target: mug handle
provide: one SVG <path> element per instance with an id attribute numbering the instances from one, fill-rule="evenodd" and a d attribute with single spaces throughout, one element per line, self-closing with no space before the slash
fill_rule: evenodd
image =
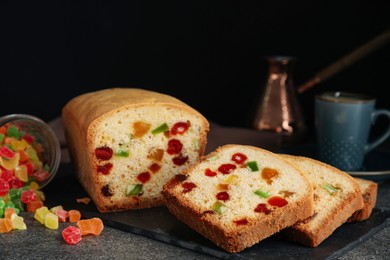
<path id="1" fill-rule="evenodd" d="M 375 124 L 376 119 L 380 116 L 382 115 L 386 116 L 389 120 L 389 123 L 387 129 L 383 134 L 373 141 L 367 144 L 365 148 L 366 148 L 365 151 L 367 153 L 379 145 L 383 142 L 389 137 L 390 137 L 390 110 L 380 109 L 378 110 L 374 110 L 372 114 L 371 113 L 371 118 L 372 124 Z"/>

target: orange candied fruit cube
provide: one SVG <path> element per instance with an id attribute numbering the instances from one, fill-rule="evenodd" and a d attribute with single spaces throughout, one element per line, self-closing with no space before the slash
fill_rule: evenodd
<path id="1" fill-rule="evenodd" d="M 0 218 L 0 233 L 6 233 L 10 232 L 13 228 L 13 226 L 10 218 Z"/>
<path id="2" fill-rule="evenodd" d="M 68 213 L 69 222 L 73 222 L 72 223 L 79 221 L 81 219 L 81 215 L 80 211 L 76 210 L 72 209 L 74 210 L 69 210 Z"/>
<path id="3" fill-rule="evenodd" d="M 12 219 L 11 218 L 12 214 L 16 214 L 16 212 L 15 208 L 5 208 L 4 214 L 4 218 Z"/>
<path id="4" fill-rule="evenodd" d="M 27 211 L 30 212 L 35 213 L 36 209 L 37 209 L 43 206 L 43 202 L 40 200 L 34 200 L 36 201 L 31 201 L 27 203 Z"/>
<path id="5" fill-rule="evenodd" d="M 77 221 L 76 225 L 80 230 L 83 236 L 84 235 L 88 235 L 90 234 L 98 236 L 102 231 L 104 227 L 102 220 L 99 218 L 95 217 L 90 219 L 85 219 Z"/>

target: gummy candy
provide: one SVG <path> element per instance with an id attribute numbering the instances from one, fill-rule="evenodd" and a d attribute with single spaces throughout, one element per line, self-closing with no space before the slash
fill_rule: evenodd
<path id="1" fill-rule="evenodd" d="M 78 226 L 81 231 L 82 235 L 88 235 L 90 234 L 98 236 L 102 231 L 104 227 L 102 220 L 100 218 L 94 217 L 95 218 L 85 219 L 77 221 L 76 225 Z"/>
<path id="2" fill-rule="evenodd" d="M 15 229 L 22 230 L 27 229 L 27 227 L 24 221 L 23 217 L 19 216 L 15 213 L 13 215 L 12 213 L 10 220 L 11 218 L 12 225 L 14 230 Z"/>
<path id="3" fill-rule="evenodd" d="M 15 208 L 6 208 L 4 212 L 4 218 L 8 218 L 10 219 L 12 215 L 12 214 L 16 214 L 16 212 Z"/>
<path id="4" fill-rule="evenodd" d="M 21 202 L 22 202 L 26 204 L 29 202 L 34 201 L 38 199 L 36 194 L 34 190 L 30 189 L 31 190 L 24 190 L 21 195 Z"/>
<path id="5" fill-rule="evenodd" d="M 76 222 L 80 220 L 81 219 L 81 215 L 80 211 L 76 210 L 69 210 L 68 212 L 69 222 L 75 223 Z"/>
<path id="6" fill-rule="evenodd" d="M 57 215 L 58 217 L 59 222 L 66 222 L 66 221 L 68 217 L 68 211 L 65 210 L 61 208 L 57 209 L 53 212 L 53 213 Z"/>
<path id="7" fill-rule="evenodd" d="M 43 206 L 43 202 L 40 200 L 37 200 L 29 202 L 27 204 L 27 211 L 30 212 L 35 213 L 35 212 L 37 209 L 42 207 Z"/>
<path id="8" fill-rule="evenodd" d="M 58 229 L 59 224 L 58 217 L 58 216 L 53 213 L 49 212 L 45 215 L 44 222 L 44 223 L 47 228 L 54 229 Z"/>
<path id="9" fill-rule="evenodd" d="M 50 169 L 46 162 L 40 160 L 43 158 L 42 154 L 44 151 L 42 144 L 31 135 L 25 132 L 17 125 L 8 122 L 7 124 L 0 126 L 0 177 L 2 180 L 0 183 L 0 197 L 6 195 L 11 188 L 19 188 L 30 185 L 31 182 L 42 182 L 48 178 Z M 35 183 L 30 187 L 37 190 L 40 186 Z"/>
<path id="10" fill-rule="evenodd" d="M 69 226 L 62 231 L 62 235 L 65 241 L 69 244 L 73 245 L 79 243 L 82 239 L 82 235 L 80 229 L 74 226 Z"/>
<path id="11" fill-rule="evenodd" d="M 51 212 L 49 210 L 46 206 L 43 206 L 37 209 L 36 210 L 34 216 L 34 218 L 40 222 L 42 224 L 44 224 L 46 215 Z"/>
<path id="12" fill-rule="evenodd" d="M 13 228 L 11 220 L 8 218 L 0 218 L 0 233 L 6 233 L 10 232 Z"/>

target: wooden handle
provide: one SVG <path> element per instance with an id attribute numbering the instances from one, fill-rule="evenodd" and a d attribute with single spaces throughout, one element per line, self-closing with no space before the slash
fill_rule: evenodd
<path id="1" fill-rule="evenodd" d="M 355 50 L 345 56 L 336 62 L 332 64 L 328 67 L 324 69 L 319 72 L 312 78 L 300 86 L 298 88 L 298 93 L 302 93 L 316 85 L 322 81 L 334 75 L 363 57 L 382 46 L 390 41 L 390 30 L 388 30 L 367 43 Z"/>

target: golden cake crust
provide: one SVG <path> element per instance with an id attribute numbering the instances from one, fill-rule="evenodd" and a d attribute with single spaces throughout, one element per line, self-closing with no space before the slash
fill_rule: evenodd
<path id="1" fill-rule="evenodd" d="M 96 174 L 96 169 L 102 166 L 102 162 L 94 158 L 97 140 L 102 138 L 101 129 L 104 124 L 115 118 L 118 123 L 112 124 L 112 128 L 121 128 L 121 120 L 128 122 L 132 119 L 124 119 L 129 114 L 151 124 L 163 113 L 172 121 L 178 115 L 196 122 L 195 129 L 198 139 L 196 148 L 187 150 L 190 156 L 188 163 L 192 163 L 204 153 L 209 129 L 209 123 L 200 113 L 183 102 L 171 96 L 147 90 L 131 88 L 110 88 L 80 95 L 69 101 L 62 110 L 62 118 L 65 130 L 65 134 L 70 155 L 76 169 L 78 179 L 95 203 L 101 212 L 120 210 L 144 208 L 163 205 L 163 199 L 158 195 L 148 198 L 145 192 L 142 196 L 137 196 L 118 198 L 111 195 L 121 189 L 121 193 L 125 193 L 123 182 L 128 181 L 129 177 L 125 176 L 125 172 L 121 173 L 116 172 L 116 176 L 111 179 L 102 174 Z M 150 135 L 144 138 L 150 138 L 137 143 L 139 151 L 135 148 L 132 154 L 146 153 L 143 149 L 147 146 L 153 147 L 153 136 Z M 149 167 L 148 161 L 139 159 L 125 166 L 132 169 L 132 164 L 139 164 L 138 168 Z M 166 175 L 170 174 L 166 161 L 161 161 L 158 166 L 163 168 Z M 180 135 L 179 139 L 184 142 L 186 138 Z M 116 139 L 115 133 L 110 136 Z M 172 174 L 179 170 L 172 170 Z M 112 171 L 118 171 L 119 167 Z M 160 141 L 165 142 L 169 139 Z M 175 166 L 171 168 L 180 168 Z"/>
<path id="2" fill-rule="evenodd" d="M 314 213 L 313 192 L 311 184 L 301 172 L 296 167 L 272 152 L 251 146 L 231 144 L 222 146 L 202 159 L 201 161 L 185 170 L 182 175 L 177 175 L 164 185 L 163 194 L 169 211 L 176 217 L 220 247 L 229 252 L 239 252 L 278 232 L 282 229 L 292 225 L 298 221 L 305 219 Z M 219 164 L 235 164 L 227 159 L 238 152 L 247 155 L 250 161 L 255 160 L 259 166 L 259 170 L 252 171 L 241 165 L 237 165 L 236 170 L 229 174 L 223 175 L 218 171 L 217 177 L 204 177 L 205 169 L 215 170 Z M 210 203 L 212 204 L 218 189 L 212 189 L 220 186 L 220 182 L 226 178 L 233 181 L 229 183 L 226 192 L 230 194 L 229 200 L 223 202 L 228 209 L 220 214 L 210 208 Z M 267 204 L 267 199 L 259 197 L 253 193 L 260 187 L 270 193 L 269 198 L 280 197 L 289 201 L 286 205 L 278 207 Z M 278 176 L 266 180 L 261 177 L 266 168 L 272 168 L 279 172 Z M 191 195 L 191 192 L 185 193 L 183 188 L 187 182 L 193 182 L 198 190 Z M 266 213 L 259 211 L 257 214 L 254 210 L 258 204 L 262 204 L 270 210 Z M 294 180 L 295 184 L 290 185 L 290 179 Z M 205 195 L 202 199 L 198 198 L 201 194 Z M 244 179 L 248 177 L 252 178 L 248 181 Z"/>
<path id="3" fill-rule="evenodd" d="M 288 228 L 282 231 L 282 235 L 286 238 L 307 246 L 316 247 L 322 243 L 327 238 L 339 227 L 348 220 L 348 219 L 355 211 L 360 210 L 363 206 L 362 194 L 358 183 L 352 176 L 334 167 L 314 159 L 302 156 L 298 156 L 285 154 L 280 154 L 283 158 L 293 163 L 304 172 L 312 184 L 314 189 L 314 196 L 315 212 L 313 216 L 303 221 L 299 222 Z"/>

